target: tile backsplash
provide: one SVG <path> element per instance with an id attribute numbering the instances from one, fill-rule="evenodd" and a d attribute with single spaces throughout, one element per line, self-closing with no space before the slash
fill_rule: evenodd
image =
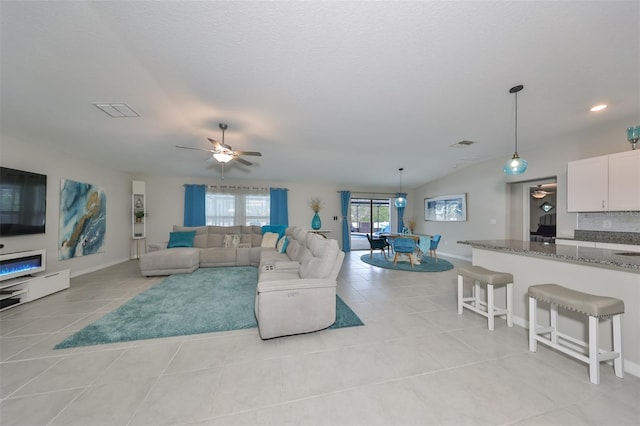
<path id="1" fill-rule="evenodd" d="M 577 218 L 577 229 L 589 231 L 603 231 L 626 232 L 632 232 L 636 233 L 640 232 L 640 211 L 629 211 L 627 212 L 613 212 L 591 213 L 578 213 Z"/>

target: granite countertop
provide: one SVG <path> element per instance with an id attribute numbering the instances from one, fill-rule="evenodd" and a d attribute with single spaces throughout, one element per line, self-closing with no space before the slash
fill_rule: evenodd
<path id="1" fill-rule="evenodd" d="M 593 248 L 587 247 L 578 247 L 570 245 L 559 245 L 517 240 L 476 240 L 474 241 L 458 241 L 459 244 L 469 245 L 475 248 L 483 248 L 485 249 L 542 258 L 549 258 L 552 260 L 571 263 L 584 264 L 598 267 L 616 269 L 640 274 L 640 256 L 626 256 L 618 254 L 626 251 Z"/>

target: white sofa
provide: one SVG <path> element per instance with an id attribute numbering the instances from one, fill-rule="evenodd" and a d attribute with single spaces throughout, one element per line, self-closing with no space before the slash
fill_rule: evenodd
<path id="1" fill-rule="evenodd" d="M 291 227 L 286 230 L 288 244 L 285 253 L 280 253 L 274 248 L 262 248 L 255 302 L 255 312 L 261 338 L 266 339 L 282 336 L 311 332 L 327 328 L 336 321 L 336 296 L 337 278 L 345 255 L 340 249 L 336 240 L 328 239 L 313 233 L 308 233 L 297 227 Z"/>
<path id="2" fill-rule="evenodd" d="M 249 265 L 258 267 L 258 278 L 255 301 L 255 313 L 261 338 L 265 339 L 320 330 L 332 325 L 336 318 L 336 295 L 337 279 L 344 257 L 336 240 L 328 239 L 314 233 L 309 233 L 298 227 L 289 227 L 284 231 L 288 241 L 285 253 L 281 253 L 274 247 L 262 247 L 262 229 L 258 227 L 220 227 L 216 226 L 188 227 L 174 226 L 174 231 L 196 231 L 192 247 L 168 248 L 166 243 L 150 247 L 151 251 L 140 258 L 141 273 L 146 276 L 190 273 L 200 267 L 233 266 Z M 241 243 L 246 246 L 237 248 L 223 247 L 224 235 L 241 234 Z"/>
<path id="3" fill-rule="evenodd" d="M 167 275 L 183 273 L 190 273 L 200 267 L 235 266 L 258 266 L 260 261 L 262 236 L 262 228 L 258 226 L 208 226 L 188 227 L 173 225 L 173 232 L 195 231 L 195 236 L 193 240 L 193 247 L 167 248 L 167 242 L 149 245 L 149 252 L 140 257 L 140 269 L 142 275 L 147 276 Z M 238 246 L 225 247 L 225 236 L 238 236 Z"/>

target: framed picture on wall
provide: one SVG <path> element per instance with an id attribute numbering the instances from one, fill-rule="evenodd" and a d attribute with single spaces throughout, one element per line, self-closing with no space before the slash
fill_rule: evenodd
<path id="1" fill-rule="evenodd" d="M 466 197 L 466 193 L 462 194 L 447 195 L 424 199 L 425 217 L 425 221 L 467 221 Z"/>

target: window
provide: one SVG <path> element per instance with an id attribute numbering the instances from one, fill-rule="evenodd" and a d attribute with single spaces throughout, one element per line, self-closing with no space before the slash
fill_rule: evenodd
<path id="1" fill-rule="evenodd" d="M 389 221 L 390 213 L 389 204 L 389 199 L 359 198 L 351 198 L 351 233 L 369 233 L 389 232 Z"/>
<path id="2" fill-rule="evenodd" d="M 211 187 L 207 190 L 206 199 L 206 224 L 219 226 L 252 225 L 261 226 L 270 224 L 270 198 L 268 190 L 257 188 L 223 188 Z"/>

